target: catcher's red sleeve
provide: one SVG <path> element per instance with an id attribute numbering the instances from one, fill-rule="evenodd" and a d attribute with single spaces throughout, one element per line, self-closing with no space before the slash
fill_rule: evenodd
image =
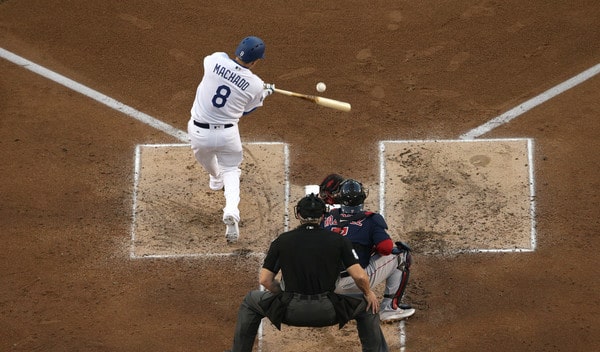
<path id="1" fill-rule="evenodd" d="M 387 239 L 380 242 L 376 245 L 376 251 L 383 256 L 391 254 L 394 244 L 392 240 L 391 239 Z"/>

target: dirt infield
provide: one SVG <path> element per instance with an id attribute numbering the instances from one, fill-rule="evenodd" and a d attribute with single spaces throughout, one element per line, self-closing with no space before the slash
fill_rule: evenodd
<path id="1" fill-rule="evenodd" d="M 244 164 L 241 169 L 245 180 L 240 186 L 240 213 L 244 215 L 239 224 L 243 237 L 237 244 L 224 246 L 224 226 L 222 222 L 223 192 L 212 192 L 206 186 L 206 175 L 194 158 L 189 145 L 143 145 L 138 147 L 136 162 L 136 187 L 132 236 L 132 257 L 142 258 L 146 257 L 201 256 L 234 253 L 250 253 L 263 254 L 270 243 L 289 221 L 288 199 L 286 195 L 287 181 L 285 177 L 287 171 L 286 146 L 281 143 L 267 144 L 244 144 Z"/>
<path id="2" fill-rule="evenodd" d="M 267 42 L 266 60 L 255 70 L 264 79 L 284 89 L 314 94 L 319 80 L 328 84 L 324 96 L 352 103 L 352 112 L 343 113 L 280 95 L 269 97 L 264 107 L 241 120 L 243 142 L 282 142 L 290 146 L 288 180 L 295 191 L 333 171 L 377 187 L 379 180 L 378 142 L 382 140 L 452 140 L 600 62 L 600 5 L 591 0 L 565 2 L 517 1 L 316 2 L 255 2 L 227 6 L 215 1 L 105 2 L 0 0 L 0 48 L 10 51 L 184 131 L 201 70 L 202 57 L 214 51 L 232 51 L 243 35 L 256 34 Z M 0 232 L 3 240 L 0 261 L 0 351 L 221 351 L 230 347 L 238 305 L 247 291 L 257 287 L 258 260 L 244 251 L 235 256 L 131 258 L 135 148 L 141 144 L 174 144 L 182 141 L 0 57 Z M 418 310 L 402 327 L 405 351 L 585 351 L 600 349 L 599 268 L 600 232 L 600 76 L 595 76 L 486 134 L 482 138 L 529 138 L 534 141 L 535 217 L 537 240 L 534 252 L 446 253 L 417 250 L 406 299 Z M 201 212 L 219 208 L 196 201 L 181 205 L 181 214 L 193 216 L 190 225 L 213 226 Z M 311 350 L 342 351 L 336 334 L 312 339 Z M 412 236 L 395 226 L 393 236 L 414 241 L 415 249 L 436 238 Z M 188 185 L 194 192 L 205 185 L 200 169 Z M 243 181 L 249 182 L 257 176 L 249 162 Z M 308 345 L 292 340 L 289 350 L 302 351 Z M 458 229 L 468 214 L 455 217 Z M 197 169 L 187 162 L 181 168 Z M 487 161 L 475 158 L 471 165 Z M 399 202 L 407 205 L 412 195 Z M 353 330 L 343 331 L 351 339 Z M 191 242 L 202 243 L 201 235 Z"/>

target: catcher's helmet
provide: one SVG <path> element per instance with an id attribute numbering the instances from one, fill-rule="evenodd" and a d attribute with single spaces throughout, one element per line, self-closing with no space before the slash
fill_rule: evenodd
<path id="1" fill-rule="evenodd" d="M 333 173 L 327 176 L 324 179 L 320 184 L 319 195 L 326 203 L 331 205 L 340 203 L 338 199 L 339 194 L 340 186 L 344 179 L 341 175 Z"/>
<path id="2" fill-rule="evenodd" d="M 319 219 L 326 211 L 326 206 L 323 200 L 319 198 L 313 193 L 312 193 L 302 198 L 298 203 L 296 207 L 296 217 L 300 217 L 303 219 Z"/>
<path id="3" fill-rule="evenodd" d="M 354 213 L 362 210 L 364 201 L 366 199 L 367 195 L 361 183 L 353 179 L 346 179 L 340 186 L 340 190 L 338 198 L 340 202 L 342 212 L 347 213 Z"/>
<path id="4" fill-rule="evenodd" d="M 248 63 L 252 62 L 258 59 L 264 59 L 265 45 L 263 41 L 259 38 L 255 36 L 248 36 L 242 40 L 235 51 L 235 55 L 243 61 L 243 62 Z"/>

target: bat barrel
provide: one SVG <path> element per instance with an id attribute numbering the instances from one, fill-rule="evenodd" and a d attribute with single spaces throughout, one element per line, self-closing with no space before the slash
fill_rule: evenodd
<path id="1" fill-rule="evenodd" d="M 319 105 L 330 108 L 346 112 L 348 112 L 351 110 L 351 106 L 349 103 L 336 100 L 328 98 L 317 96 L 298 93 L 281 89 L 274 88 L 274 92 L 289 96 L 311 101 Z"/>
<path id="2" fill-rule="evenodd" d="M 320 97 L 316 97 L 316 101 L 315 102 L 319 105 L 335 109 L 346 112 L 348 112 L 351 110 L 351 106 L 349 103 L 336 100 L 327 98 Z"/>

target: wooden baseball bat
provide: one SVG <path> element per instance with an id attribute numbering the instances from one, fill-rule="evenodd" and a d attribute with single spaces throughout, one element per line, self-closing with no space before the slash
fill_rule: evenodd
<path id="1" fill-rule="evenodd" d="M 317 96 L 298 93 L 281 89 L 274 88 L 274 92 L 289 96 L 295 97 L 310 101 L 322 106 L 342 111 L 347 112 L 351 111 L 351 106 L 349 103 L 323 97 Z"/>

